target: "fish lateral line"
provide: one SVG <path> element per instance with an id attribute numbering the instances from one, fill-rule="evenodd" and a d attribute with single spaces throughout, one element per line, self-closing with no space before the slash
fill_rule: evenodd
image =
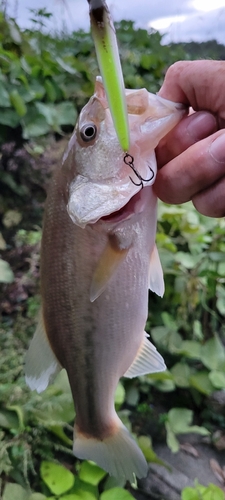
<path id="1" fill-rule="evenodd" d="M 130 166 L 130 167 L 133 171 L 137 177 L 140 181 L 141 182 L 137 183 L 133 180 L 131 176 L 129 176 L 130 179 L 133 184 L 137 186 L 141 186 L 141 189 L 145 188 L 144 187 L 144 182 L 149 182 L 153 179 L 155 175 L 153 169 L 152 169 L 149 164 L 148 167 L 151 173 L 151 177 L 147 178 L 149 179 L 144 179 L 138 171 L 134 165 L 134 157 L 128 153 L 126 153 L 123 160 L 126 165 Z"/>

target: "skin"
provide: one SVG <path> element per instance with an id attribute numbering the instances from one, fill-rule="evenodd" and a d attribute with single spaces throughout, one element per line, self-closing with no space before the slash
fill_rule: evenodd
<path id="1" fill-rule="evenodd" d="M 155 193 L 164 202 L 174 204 L 183 203 L 191 200 L 198 211 L 204 215 L 214 217 L 221 217 L 225 215 L 225 122 L 225 61 L 180 61 L 171 66 L 167 71 L 163 85 L 159 92 L 160 96 L 175 102 L 181 102 L 188 107 L 192 107 L 195 112 L 184 118 L 160 143 L 157 149 L 157 157 L 159 170 L 154 186 Z"/>

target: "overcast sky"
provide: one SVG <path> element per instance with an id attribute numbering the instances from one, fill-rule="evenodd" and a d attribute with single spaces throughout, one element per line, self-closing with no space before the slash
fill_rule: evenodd
<path id="1" fill-rule="evenodd" d="M 108 0 L 108 5 L 114 20 L 129 19 L 134 20 L 137 26 L 143 27 L 147 28 L 151 26 L 165 33 L 164 42 L 193 41 L 203 41 L 216 38 L 218 42 L 225 44 L 225 0 L 128 0 Z M 89 29 L 89 25 L 88 4 L 87 0 L 7 0 L 8 12 L 12 15 L 16 15 L 18 23 L 22 27 L 30 27 L 32 26 L 29 20 L 32 16 L 29 9 L 33 8 L 45 8 L 54 14 L 50 24 L 51 29 L 56 28 L 60 30 L 63 24 L 69 31 L 81 28 L 85 29 Z"/>

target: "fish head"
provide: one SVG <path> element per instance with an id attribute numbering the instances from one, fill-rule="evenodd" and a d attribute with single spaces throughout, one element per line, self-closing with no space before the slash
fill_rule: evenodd
<path id="1" fill-rule="evenodd" d="M 114 127 L 101 77 L 97 77 L 94 95 L 84 107 L 81 112 L 63 159 L 62 169 L 69 169 L 70 173 L 69 197 L 67 208 L 69 215 L 74 223 L 83 228 L 88 224 L 94 224 L 100 219 L 120 210 L 144 187 L 152 185 L 155 179 L 157 168 L 154 151 L 160 139 L 180 120 L 185 112 L 181 106 L 149 93 L 146 89 L 136 90 L 126 90 L 126 95 L 130 133 L 130 147 L 128 152 L 124 153 L 119 143 Z"/>

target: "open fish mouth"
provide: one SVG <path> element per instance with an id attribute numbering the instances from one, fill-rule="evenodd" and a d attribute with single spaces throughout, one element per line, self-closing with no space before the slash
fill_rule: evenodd
<path id="1" fill-rule="evenodd" d="M 146 190 L 147 188 L 144 189 L 142 189 L 135 194 L 123 207 L 116 211 L 108 215 L 101 217 L 100 221 L 101 220 L 105 222 L 119 222 L 125 220 L 126 220 L 135 214 L 141 213 L 143 210 L 145 205 L 146 195 Z"/>
<path id="2" fill-rule="evenodd" d="M 129 178 L 123 179 L 117 183 L 109 182 L 90 182 L 89 179 L 83 176 L 77 176 L 76 181 L 70 185 L 70 191 L 67 209 L 70 217 L 75 224 L 83 228 L 88 224 L 94 224 L 98 221 L 111 222 L 119 222 L 143 211 L 146 201 L 145 193 L 149 193 L 148 189 L 150 189 L 151 185 L 144 186 L 142 190 L 140 186 L 133 185 Z"/>

